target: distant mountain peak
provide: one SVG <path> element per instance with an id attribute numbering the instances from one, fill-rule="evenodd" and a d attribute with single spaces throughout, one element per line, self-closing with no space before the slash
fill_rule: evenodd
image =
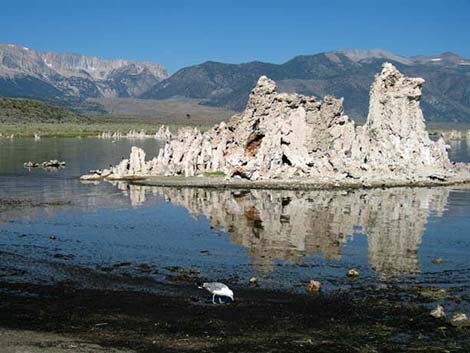
<path id="1" fill-rule="evenodd" d="M 137 96 L 157 83 L 168 77 L 167 69 L 157 63 L 133 61 L 122 59 L 103 59 L 93 56 L 88 56 L 72 53 L 64 53 L 48 51 L 42 52 L 19 45 L 7 43 L 0 44 L 0 79 L 18 79 L 26 77 L 42 82 L 41 84 L 48 85 L 55 93 L 56 89 L 65 96 L 91 97 L 110 96 Z M 18 92 L 13 82 L 3 95 L 14 94 L 9 92 Z"/>
<path id="2" fill-rule="evenodd" d="M 422 64 L 430 63 L 439 64 L 462 65 L 470 65 L 470 59 L 467 59 L 453 52 L 448 51 L 443 53 L 436 55 L 427 56 L 423 55 L 416 56 L 411 58 L 415 61 L 414 62 Z"/>
<path id="3" fill-rule="evenodd" d="M 16 44 L 4 44 L 0 43 L 0 58 L 5 58 L 8 54 L 10 59 L 14 60 L 21 56 L 31 56 L 31 60 L 35 60 L 39 61 L 39 67 L 42 64 L 62 75 L 67 76 L 82 76 L 84 72 L 95 79 L 106 79 L 109 74 L 114 70 L 123 68 L 123 67 L 132 65 L 136 67 L 145 68 L 149 70 L 156 76 L 163 79 L 169 76 L 165 68 L 159 64 L 146 61 L 132 61 L 124 59 L 104 59 L 94 56 L 86 56 L 81 54 L 60 52 L 48 51 L 43 52 L 35 50 Z M 0 59 L 0 66 L 5 65 Z"/>
<path id="4" fill-rule="evenodd" d="M 328 52 L 331 54 L 341 54 L 347 57 L 352 61 L 356 62 L 360 62 L 369 61 L 375 59 L 381 59 L 393 61 L 401 63 L 406 65 L 410 65 L 413 63 L 411 59 L 401 56 L 395 54 L 389 51 L 382 49 L 378 48 L 376 49 L 365 50 L 359 49 L 345 49 L 336 51 Z"/>
<path id="5" fill-rule="evenodd" d="M 444 56 L 447 57 L 455 57 L 462 58 L 461 56 L 455 53 L 450 51 L 446 51 L 446 52 L 440 54 L 439 56 L 444 57 Z"/>
<path id="6" fill-rule="evenodd" d="M 438 57 L 444 60 L 446 60 L 453 63 L 458 64 L 463 63 L 461 62 L 470 61 L 461 56 L 452 52 L 448 51 L 449 52 L 445 52 L 437 56 Z"/>

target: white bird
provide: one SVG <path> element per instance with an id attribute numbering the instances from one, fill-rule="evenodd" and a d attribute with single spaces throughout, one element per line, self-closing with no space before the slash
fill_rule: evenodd
<path id="1" fill-rule="evenodd" d="M 222 283 L 218 282 L 207 282 L 202 284 L 203 285 L 198 288 L 203 288 L 210 292 L 213 296 L 212 301 L 215 305 L 215 296 L 223 297 L 227 297 L 234 301 L 234 294 L 232 290 L 226 285 Z M 220 303 L 220 298 L 219 301 Z"/>

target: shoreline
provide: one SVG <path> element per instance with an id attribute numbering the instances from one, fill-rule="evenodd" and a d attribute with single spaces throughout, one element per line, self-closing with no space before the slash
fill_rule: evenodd
<path id="1" fill-rule="evenodd" d="M 97 137 L 103 133 L 110 133 L 118 132 L 125 133 L 132 130 L 140 131 L 143 130 L 149 135 L 155 135 L 162 126 L 167 126 L 173 131 L 186 127 L 196 127 L 207 130 L 208 126 L 200 124 L 188 125 L 173 123 L 166 124 L 159 122 L 144 121 L 140 122 L 132 121 L 128 122 L 116 119 L 112 120 L 105 120 L 110 118 L 104 118 L 100 121 L 97 117 L 95 121 L 88 122 L 72 123 L 68 122 L 62 123 L 43 123 L 21 124 L 10 124 L 8 123 L 0 124 L 0 140 L 7 140 L 12 135 L 16 138 L 34 138 L 35 134 L 45 137 L 52 138 Z"/>
<path id="2" fill-rule="evenodd" d="M 132 185 L 164 187 L 195 188 L 224 189 L 255 189 L 278 190 L 336 190 L 386 188 L 403 187 L 428 187 L 451 186 L 470 186 L 470 175 L 465 178 L 461 177 L 446 181 L 434 180 L 373 180 L 369 181 L 359 180 L 351 180 L 347 182 L 335 180 L 324 181 L 316 180 L 305 180 L 277 181 L 273 180 L 269 181 L 253 181 L 241 179 L 232 179 L 228 180 L 223 177 L 162 177 L 158 176 L 121 179 L 115 181 L 125 181 Z"/>
<path id="3" fill-rule="evenodd" d="M 173 132 L 181 128 L 190 128 L 197 127 L 204 131 L 211 126 L 207 124 L 196 124 L 166 123 L 158 121 L 153 122 L 144 118 L 132 118 L 133 120 L 140 119 L 139 121 L 135 121 L 127 122 L 121 118 L 111 117 L 105 116 L 101 119 L 94 116 L 87 116 L 90 121 L 77 122 L 51 123 L 38 122 L 30 124 L 24 123 L 5 123 L 1 124 L 0 131 L 4 139 L 13 134 L 17 138 L 33 138 L 37 132 L 43 137 L 94 137 L 104 132 L 113 132 L 135 130 L 145 130 L 151 135 L 155 134 L 162 125 L 169 126 Z M 428 122 L 428 132 L 430 136 L 439 136 L 446 132 L 456 131 L 462 133 L 461 139 L 452 139 L 446 142 L 458 141 L 465 140 L 465 132 L 470 131 L 470 123 L 434 122 Z"/>
<path id="4" fill-rule="evenodd" d="M 0 129 L 0 132 L 5 139 L 12 134 L 16 138 L 34 138 L 35 133 L 40 133 L 42 137 L 95 137 L 104 132 L 113 132 L 135 130 L 145 130 L 150 134 L 155 134 L 161 125 L 168 126 L 175 131 L 181 128 L 190 128 L 197 127 L 204 131 L 209 128 L 209 125 L 199 124 L 171 124 L 156 122 L 128 123 L 117 120 L 109 122 L 105 120 L 89 123 L 47 123 L 25 124 L 13 124 L 3 123 Z M 470 130 L 470 123 L 464 125 L 442 122 L 443 127 L 429 128 L 429 136 L 439 136 L 444 132 L 453 130 L 461 132 L 465 132 Z M 464 136 L 463 138 L 447 141 L 445 142 L 460 141 L 465 141 Z"/>
<path id="5" fill-rule="evenodd" d="M 1 307 L 8 310 L 0 310 L 0 346 L 6 347 L 6 352 L 17 352 L 19 347 L 29 352 L 55 353 L 69 347 L 76 352 L 174 352 L 179 351 L 224 352 L 228 351 L 251 352 L 257 351 L 340 352 L 413 352 L 417 350 L 465 352 L 470 342 L 467 329 L 451 326 L 447 321 L 432 318 L 427 307 L 421 302 L 401 303 L 402 288 L 389 284 L 381 289 L 366 285 L 353 291 L 339 291 L 315 294 L 299 294 L 248 286 L 235 286 L 236 302 L 223 305 L 211 304 L 209 294 L 199 289 L 192 283 L 169 284 L 170 294 L 141 290 L 96 288 L 83 288 L 67 281 L 51 285 L 11 282 L 0 282 Z M 24 336 L 21 340 L 14 336 Z"/>

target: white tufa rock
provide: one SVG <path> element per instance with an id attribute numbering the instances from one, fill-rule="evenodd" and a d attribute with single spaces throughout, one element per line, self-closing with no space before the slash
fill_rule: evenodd
<path id="1" fill-rule="evenodd" d="M 445 130 L 440 133 L 440 135 L 446 142 L 455 141 L 459 141 L 465 139 L 466 136 L 468 132 L 459 130 Z"/>
<path id="2" fill-rule="evenodd" d="M 222 172 L 228 177 L 255 180 L 331 179 L 339 181 L 358 179 L 365 183 L 369 180 L 385 180 L 392 181 L 435 180 L 444 181 L 455 175 L 457 169 L 468 174 L 469 168 L 464 165 L 453 165 L 449 160 L 443 139 L 433 143 L 425 128 L 424 119 L 419 103 L 424 79 L 404 77 L 392 64 L 385 63 L 380 74 L 376 76 L 371 88 L 368 119 L 364 127 L 358 127 L 343 113 L 343 100 L 328 95 L 322 101 L 310 96 L 276 92 L 276 83 L 265 76 L 260 77 L 249 98 L 245 111 L 203 133 L 196 128 L 183 128 L 174 136 L 163 126 L 155 136 L 165 141 L 158 155 L 150 161 L 139 160 L 137 169 L 130 167 L 124 161 L 114 169 L 110 178 L 128 178 L 134 176 L 196 176 L 211 172 Z"/>
<path id="3" fill-rule="evenodd" d="M 171 140 L 172 136 L 168 126 L 162 125 L 161 126 L 154 136 L 154 138 L 160 140 L 164 142 L 169 141 Z"/>
<path id="4" fill-rule="evenodd" d="M 451 325 L 458 327 L 469 327 L 470 325 L 470 321 L 465 313 L 458 313 L 454 315 L 453 316 L 450 320 Z"/>
<path id="5" fill-rule="evenodd" d="M 38 168 L 40 167 L 44 169 L 54 169 L 65 168 L 66 162 L 64 161 L 52 160 L 48 160 L 50 161 L 45 161 L 41 163 L 28 161 L 23 164 L 25 168 L 30 169 L 34 168 Z"/>
<path id="6" fill-rule="evenodd" d="M 308 284 L 307 286 L 307 290 L 311 293 L 319 293 L 319 292 L 321 288 L 321 284 L 320 282 L 315 280 L 311 280 Z"/>
<path id="7" fill-rule="evenodd" d="M 357 152 L 353 154 L 353 158 L 363 159 L 375 169 L 394 172 L 402 175 L 431 168 L 443 171 L 451 166 L 446 150 L 444 141 L 440 139 L 436 142 L 431 141 L 425 127 L 424 118 L 419 103 L 421 96 L 421 90 L 424 80 L 420 78 L 410 78 L 403 76 L 391 63 L 384 63 L 381 75 L 377 75 L 371 89 L 368 119 L 364 127 L 360 130 L 359 144 L 364 152 Z"/>
<path id="8" fill-rule="evenodd" d="M 124 134 L 119 131 L 114 132 L 114 133 L 110 131 L 104 132 L 98 135 L 98 138 L 105 139 L 145 139 L 154 137 L 154 135 L 147 134 L 144 130 L 136 131 L 138 130 L 130 130 L 130 131 Z"/>
<path id="9" fill-rule="evenodd" d="M 357 269 L 353 268 L 348 270 L 347 275 L 349 277 L 359 277 L 359 271 Z"/>
<path id="10" fill-rule="evenodd" d="M 445 308 L 441 305 L 437 305 L 437 307 L 433 310 L 430 313 L 431 316 L 437 319 L 445 318 L 446 316 L 444 309 Z"/>

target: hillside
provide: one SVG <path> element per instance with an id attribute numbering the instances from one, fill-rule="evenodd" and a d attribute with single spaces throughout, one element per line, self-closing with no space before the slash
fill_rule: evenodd
<path id="1" fill-rule="evenodd" d="M 11 98 L 0 98 L 0 124 L 8 124 L 49 123 L 59 124 L 64 123 L 75 123 L 88 122 L 89 119 L 62 108 L 43 102 L 29 99 Z"/>
<path id="2" fill-rule="evenodd" d="M 423 77 L 426 81 L 423 92 L 422 105 L 427 120 L 436 121 L 470 122 L 470 61 L 451 53 L 446 53 L 431 57 L 420 56 L 411 58 L 405 58 L 383 50 L 345 50 L 313 55 L 298 56 L 280 65 L 258 62 L 245 63 L 240 65 L 209 62 L 181 69 L 167 79 L 160 82 L 140 97 L 164 100 L 173 97 L 185 97 L 203 100 L 206 105 L 222 107 L 240 111 L 244 108 L 250 92 L 259 76 L 266 75 L 278 83 L 280 91 L 295 92 L 322 97 L 328 94 L 346 98 L 344 104 L 347 113 L 356 119 L 364 120 L 368 111 L 368 93 L 375 74 L 380 71 L 381 64 L 385 61 L 391 62 L 407 75 Z"/>
<path id="3" fill-rule="evenodd" d="M 148 123 L 203 126 L 211 126 L 227 119 L 232 116 L 235 112 L 224 108 L 201 105 L 199 100 L 195 99 L 186 99 L 182 100 L 176 99 L 164 99 L 160 100 L 125 98 L 99 98 L 86 100 L 88 103 L 101 106 L 108 114 L 107 116 L 119 121 L 143 121 Z M 101 115 L 103 119 L 107 115 Z"/>

